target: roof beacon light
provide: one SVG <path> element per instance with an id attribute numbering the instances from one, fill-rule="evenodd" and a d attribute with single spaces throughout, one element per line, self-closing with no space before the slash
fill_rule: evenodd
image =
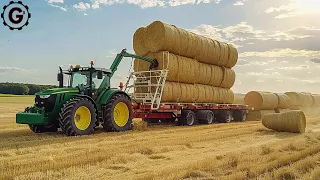
<path id="1" fill-rule="evenodd" d="M 91 61 L 90 64 L 93 65 L 94 65 L 94 61 Z"/>

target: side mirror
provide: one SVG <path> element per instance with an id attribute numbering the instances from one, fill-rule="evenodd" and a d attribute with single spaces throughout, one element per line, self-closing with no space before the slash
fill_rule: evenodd
<path id="1" fill-rule="evenodd" d="M 102 71 L 98 71 L 97 76 L 98 79 L 103 79 L 103 72 Z"/>
<path id="2" fill-rule="evenodd" d="M 63 87 L 63 75 L 64 74 L 60 73 L 57 75 L 57 79 L 59 82 L 59 87 Z"/>

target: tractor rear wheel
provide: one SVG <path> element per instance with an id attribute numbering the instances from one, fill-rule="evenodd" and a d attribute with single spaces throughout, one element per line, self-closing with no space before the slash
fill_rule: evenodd
<path id="1" fill-rule="evenodd" d="M 59 124 L 62 130 L 65 134 L 69 136 L 84 135 L 92 134 L 96 125 L 97 119 L 97 111 L 95 108 L 93 103 L 89 100 L 85 98 L 81 98 L 77 97 L 64 104 L 63 106 L 60 113 L 59 114 Z"/>
<path id="2" fill-rule="evenodd" d="M 112 96 L 107 104 L 104 108 L 104 119 L 102 125 L 105 131 L 112 132 L 126 131 L 131 129 L 131 127 L 133 116 L 133 112 L 131 103 L 130 99 L 126 96 L 122 94 L 117 94 L 113 96 Z"/>
<path id="3" fill-rule="evenodd" d="M 58 129 L 56 125 L 48 126 L 33 125 L 29 125 L 29 128 L 35 133 L 51 132 L 57 132 Z"/>

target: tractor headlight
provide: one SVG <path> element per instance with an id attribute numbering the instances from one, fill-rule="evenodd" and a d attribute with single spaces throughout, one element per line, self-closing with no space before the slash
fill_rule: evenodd
<path id="1" fill-rule="evenodd" d="M 40 95 L 41 100 L 42 99 L 46 99 L 50 97 L 50 95 Z"/>

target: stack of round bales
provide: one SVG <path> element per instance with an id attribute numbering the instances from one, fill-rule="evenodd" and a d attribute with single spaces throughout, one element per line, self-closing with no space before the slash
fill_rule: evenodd
<path id="1" fill-rule="evenodd" d="M 162 102 L 206 103 L 233 103 L 234 99 L 234 95 L 231 89 L 235 82 L 236 75 L 233 69 L 238 59 L 238 54 L 237 50 L 233 45 L 221 42 L 190 32 L 169 24 L 159 21 L 155 21 L 148 26 L 137 29 L 133 37 L 133 46 L 134 50 L 137 55 L 144 56 L 153 59 L 157 59 L 159 65 L 155 70 L 169 69 L 165 84 L 162 98 Z M 148 71 L 150 63 L 135 58 L 134 63 L 134 71 Z"/>
<path id="2" fill-rule="evenodd" d="M 298 110 L 302 107 L 309 107 L 313 106 L 314 102 L 314 98 L 311 93 L 299 92 L 286 92 L 285 94 L 290 98 L 291 102 L 291 104 L 290 109 L 294 110 Z"/>
<path id="3" fill-rule="evenodd" d="M 250 110 L 247 117 L 247 120 L 252 121 L 261 120 L 264 115 L 266 114 L 280 112 L 286 112 L 290 106 L 290 99 L 287 95 L 278 93 L 265 92 L 257 91 L 252 91 L 248 93 L 247 93 L 244 99 L 245 104 L 248 105 Z"/>

